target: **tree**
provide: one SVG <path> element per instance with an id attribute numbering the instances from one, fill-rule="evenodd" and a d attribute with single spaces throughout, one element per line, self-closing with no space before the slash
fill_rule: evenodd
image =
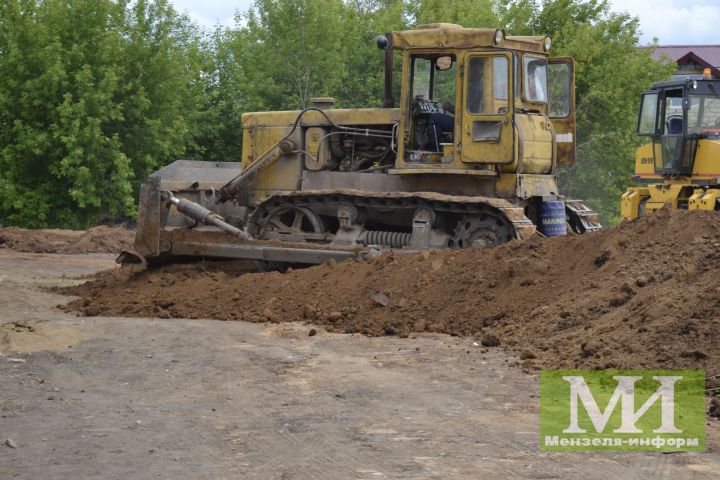
<path id="1" fill-rule="evenodd" d="M 245 87 L 247 83 L 244 74 L 244 67 L 241 61 L 242 42 L 233 42 L 236 33 L 217 27 L 204 44 L 205 53 L 204 82 L 204 102 L 201 114 L 203 120 L 200 127 L 201 131 L 197 139 L 197 147 L 191 155 L 199 159 L 215 161 L 239 161 L 242 148 L 241 114 L 249 109 L 246 103 Z"/>
<path id="2" fill-rule="evenodd" d="M 262 110 L 277 108 L 285 109 L 306 108 L 312 96 L 324 95 L 340 86 L 349 73 L 342 60 L 341 28 L 344 4 L 337 0 L 257 0 L 246 17 L 247 26 L 239 30 L 233 39 L 242 62 L 247 82 L 245 89 L 249 106 Z"/>
<path id="3" fill-rule="evenodd" d="M 465 27 L 482 28 L 496 28 L 499 24 L 499 19 L 496 12 L 495 0 L 424 0 L 419 2 L 408 3 L 408 8 L 417 25 L 433 23 L 455 23 Z"/>
<path id="4" fill-rule="evenodd" d="M 6 0 L 0 7 L 0 73 L 4 79 L 0 86 L 0 223 L 35 227 L 50 226 L 87 226 L 103 214 L 119 216 L 131 215 L 136 207 L 133 191 L 149 172 L 195 146 L 195 118 L 202 105 L 201 71 L 195 31 L 187 18 L 177 16 L 165 0 L 139 0 L 130 5 L 128 1 L 94 0 Z"/>
<path id="5" fill-rule="evenodd" d="M 238 15 L 235 28 L 216 33 L 216 49 L 219 61 L 226 67 L 230 57 L 236 65 L 221 80 L 241 90 L 234 101 L 248 111 L 261 111 L 306 108 L 311 97 L 333 96 L 338 107 L 357 107 L 380 106 L 382 95 L 383 56 L 375 45 L 375 36 L 406 27 L 405 6 L 401 1 L 378 2 L 374 1 L 344 2 L 340 0 L 257 0 L 247 15 Z"/>
<path id="6" fill-rule="evenodd" d="M 123 6 L 110 2 L 80 1 L 64 5 L 60 2 L 9 1 L 0 6 L 2 54 L 0 58 L 0 73 L 6 81 L 0 83 L 0 212 L 3 222 L 31 226 L 72 223 L 77 209 L 97 211 L 106 208 L 114 213 L 128 213 L 131 209 L 128 158 L 118 149 L 118 135 L 103 131 L 102 125 L 120 118 L 123 114 L 114 98 L 120 86 L 121 73 L 114 61 L 122 52 L 122 39 L 119 31 L 110 29 L 112 24 L 122 22 Z"/>
<path id="7" fill-rule="evenodd" d="M 123 106 L 123 120 L 108 127 L 118 131 L 123 151 L 131 160 L 135 189 L 155 170 L 184 155 L 199 157 L 207 151 L 202 143 L 207 135 L 207 73 L 213 54 L 202 31 L 186 17 L 178 15 L 166 0 L 137 0 L 126 11 L 125 21 L 122 26 L 126 40 L 120 62 L 124 75 L 123 90 L 118 100 Z"/>

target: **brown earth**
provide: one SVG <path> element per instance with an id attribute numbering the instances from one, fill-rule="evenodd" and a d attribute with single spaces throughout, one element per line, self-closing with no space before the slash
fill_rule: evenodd
<path id="1" fill-rule="evenodd" d="M 0 248 L 9 248 L 16 251 L 32 253 L 58 253 L 71 254 L 94 253 L 117 253 L 132 246 L 134 239 L 134 232 L 121 227 L 98 226 L 85 231 L 63 230 L 56 229 L 36 230 L 21 229 L 14 227 L 0 228 Z"/>
<path id="2" fill-rule="evenodd" d="M 183 319 L 75 317 L 54 308 L 68 298 L 38 290 L 45 285 L 67 285 L 69 276 L 87 275 L 114 266 L 114 255 L 30 254 L 0 248 L 0 321 L 11 337 L 10 350 L 0 349 L 0 479 L 242 479 L 331 480 L 340 479 L 475 480 L 479 478 L 604 480 L 633 478 L 715 480 L 720 469 L 720 421 L 707 419 L 706 452 L 671 454 L 652 452 L 539 452 L 540 433 L 538 375 L 521 373 L 501 348 L 472 347 L 473 338 L 421 332 L 411 338 L 333 334 L 318 326 L 314 336 L 308 336 L 309 327 L 298 322 L 276 324 Z M 40 352 L 31 337 L 45 335 L 48 340 Z M 54 337 L 61 331 L 69 333 L 62 341 Z"/>
<path id="3" fill-rule="evenodd" d="M 64 292 L 80 296 L 65 308 L 87 315 L 176 317 L 269 322 L 304 321 L 325 326 L 329 331 L 406 337 L 415 332 L 428 331 L 475 337 L 481 346 L 507 348 L 520 356 L 526 368 L 700 368 L 710 376 L 720 374 L 720 286 L 716 280 L 720 259 L 720 215 L 706 212 L 667 212 L 588 235 L 511 243 L 491 250 L 425 252 L 415 255 L 390 254 L 365 262 L 330 263 L 302 270 L 248 274 L 246 265 L 213 263 L 168 266 L 152 269 L 126 267 L 98 274 L 95 279 L 79 286 L 63 288 Z"/>
<path id="4" fill-rule="evenodd" d="M 0 323 L 0 356 L 15 352 L 34 352 L 48 350 L 57 350 L 66 349 L 69 345 L 76 344 L 93 336 L 93 332 L 87 329 L 81 329 L 73 326 L 55 325 L 34 321 L 14 321 L 12 322 Z"/>

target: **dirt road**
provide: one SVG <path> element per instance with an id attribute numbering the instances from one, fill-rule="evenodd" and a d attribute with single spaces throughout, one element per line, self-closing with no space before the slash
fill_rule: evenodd
<path id="1" fill-rule="evenodd" d="M 308 326 L 288 322 L 274 325 L 204 320 L 76 317 L 55 309 L 68 298 L 41 292 L 36 287 L 73 283 L 67 278 L 113 266 L 111 255 L 41 255 L 0 250 L 0 322 L 6 326 L 0 334 L 0 465 L 0 478 L 108 479 L 185 478 L 333 479 L 564 478 L 716 478 L 720 467 L 718 421 L 707 424 L 709 452 L 702 454 L 574 454 L 538 453 L 537 377 L 521 373 L 514 359 L 473 346 L 472 339 L 425 333 L 407 338 L 330 334 L 318 328 L 318 335 L 308 336 Z M 18 346 L 33 353 L 7 353 Z M 9 438 L 15 448 L 3 444 Z"/>

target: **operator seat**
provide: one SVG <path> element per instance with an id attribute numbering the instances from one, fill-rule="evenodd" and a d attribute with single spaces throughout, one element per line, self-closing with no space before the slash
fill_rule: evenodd
<path id="1" fill-rule="evenodd" d="M 679 135 L 683 133 L 683 121 L 682 117 L 675 116 L 668 118 L 667 125 L 668 135 Z"/>

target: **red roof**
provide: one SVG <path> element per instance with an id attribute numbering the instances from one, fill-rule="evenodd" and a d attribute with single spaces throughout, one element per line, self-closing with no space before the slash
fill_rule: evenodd
<path id="1" fill-rule="evenodd" d="M 693 56 L 702 60 L 709 66 L 720 69 L 720 44 L 712 45 L 664 45 L 656 47 L 644 47 L 647 48 L 654 48 L 653 57 L 656 59 L 660 59 L 663 53 L 676 61 L 684 59 L 689 54 L 694 54 Z"/>

